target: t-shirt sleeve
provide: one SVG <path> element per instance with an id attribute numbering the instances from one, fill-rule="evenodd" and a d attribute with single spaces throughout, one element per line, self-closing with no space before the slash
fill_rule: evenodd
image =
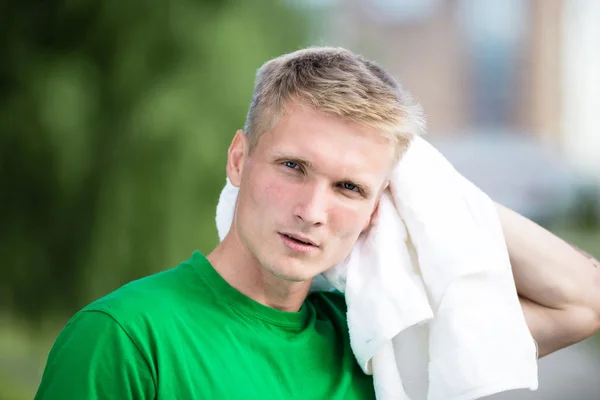
<path id="1" fill-rule="evenodd" d="M 75 315 L 59 335 L 50 353 L 35 400 L 86 399 L 92 400 L 107 399 L 155 399 L 155 385 L 149 364 L 135 344 L 118 322 L 109 315 L 100 311 L 83 311 Z"/>

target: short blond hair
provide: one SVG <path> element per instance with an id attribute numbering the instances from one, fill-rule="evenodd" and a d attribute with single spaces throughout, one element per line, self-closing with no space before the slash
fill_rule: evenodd
<path id="1" fill-rule="evenodd" d="M 422 134 L 425 128 L 421 107 L 413 102 L 411 96 L 405 92 L 392 76 L 374 62 L 343 48 L 323 47 L 312 47 L 283 55 L 266 62 L 257 72 L 254 91 L 244 130 L 248 136 L 250 151 L 254 149 L 262 135 L 274 128 L 283 113 L 286 102 L 297 100 L 312 107 L 318 111 L 330 115 L 338 116 L 361 125 L 374 128 L 393 142 L 395 149 L 395 162 L 400 158 L 414 136 Z"/>

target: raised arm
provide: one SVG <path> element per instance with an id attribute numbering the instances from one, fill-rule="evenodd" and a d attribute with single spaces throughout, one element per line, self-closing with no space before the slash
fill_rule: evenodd
<path id="1" fill-rule="evenodd" d="M 497 205 L 510 257 L 517 289 L 529 329 L 538 344 L 540 357 L 581 341 L 600 331 L 600 263 L 592 257 L 564 241 L 528 219 L 505 207 Z"/>

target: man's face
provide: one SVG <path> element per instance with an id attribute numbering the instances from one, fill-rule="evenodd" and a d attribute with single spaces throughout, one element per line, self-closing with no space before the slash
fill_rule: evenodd
<path id="1" fill-rule="evenodd" d="M 373 131 L 336 117 L 328 116 L 305 107 L 289 103 L 284 115 L 275 128 L 262 136 L 252 154 L 239 157 L 237 172 L 232 172 L 231 165 L 236 146 L 247 148 L 246 136 L 239 132 L 230 152 L 228 174 L 233 183 L 240 187 L 235 224 L 235 231 L 251 255 L 258 260 L 261 266 L 277 276 L 290 281 L 303 281 L 308 280 L 341 262 L 350 252 L 360 234 L 369 224 L 390 171 L 393 152 L 390 142 Z"/>

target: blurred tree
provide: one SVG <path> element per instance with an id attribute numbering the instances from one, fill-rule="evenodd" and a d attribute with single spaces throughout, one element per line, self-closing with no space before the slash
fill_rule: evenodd
<path id="1" fill-rule="evenodd" d="M 10 0 L 0 6 L 0 258 L 3 267 L 0 282 L 0 306 L 9 307 L 37 322 L 45 313 L 70 312 L 130 280 L 171 266 L 188 257 L 193 250 L 209 251 L 217 242 L 213 210 L 224 181 L 225 152 L 236 129 L 242 126 L 251 95 L 255 71 L 267 59 L 305 45 L 304 16 L 276 1 L 183 0 L 164 2 L 154 0 L 143 2 L 109 0 L 98 2 Z"/>

